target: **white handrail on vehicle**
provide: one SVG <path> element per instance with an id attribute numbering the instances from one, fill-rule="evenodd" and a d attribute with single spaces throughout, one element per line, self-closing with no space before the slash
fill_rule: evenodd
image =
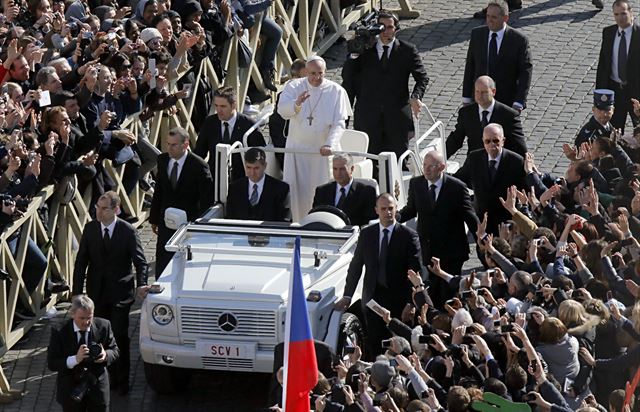
<path id="1" fill-rule="evenodd" d="M 245 147 L 248 146 L 248 138 L 253 132 L 266 123 L 272 114 L 274 113 L 275 105 L 272 103 L 263 108 L 258 115 L 257 119 L 253 125 L 244 133 L 243 137 L 242 142 Z M 266 145 L 268 145 L 272 143 L 269 135 L 264 136 Z"/>
<path id="2" fill-rule="evenodd" d="M 425 133 L 415 140 L 414 145 L 414 152 L 419 155 L 421 154 L 420 146 L 434 131 L 438 130 L 438 138 L 440 139 L 440 143 L 443 156 L 444 156 L 446 160 L 446 140 L 444 134 L 444 124 L 440 121 L 436 121 Z M 431 143 L 425 149 L 433 146 Z M 435 146 L 437 151 L 439 149 Z"/>

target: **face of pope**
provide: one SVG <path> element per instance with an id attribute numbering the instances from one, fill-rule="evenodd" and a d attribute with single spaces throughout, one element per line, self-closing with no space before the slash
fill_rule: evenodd
<path id="1" fill-rule="evenodd" d="M 317 60 L 315 61 L 309 62 L 306 66 L 307 77 L 308 81 L 312 86 L 317 87 L 321 85 L 324 78 L 326 67 L 325 62 Z"/>

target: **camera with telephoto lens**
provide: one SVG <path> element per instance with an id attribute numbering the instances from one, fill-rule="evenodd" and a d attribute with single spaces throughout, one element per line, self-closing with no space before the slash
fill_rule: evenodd
<path id="1" fill-rule="evenodd" d="M 372 11 L 349 28 L 355 32 L 354 38 L 347 41 L 347 48 L 349 53 L 356 54 L 360 54 L 369 49 L 376 43 L 376 36 L 383 32 L 386 27 L 382 24 L 378 23 L 378 14 L 376 11 Z"/>
<path id="2" fill-rule="evenodd" d="M 19 209 L 26 209 L 29 205 L 29 201 L 28 199 L 18 198 L 20 199 L 15 199 L 11 196 L 7 194 L 0 194 L 0 198 L 2 201 L 4 206 L 11 206 L 11 204 L 15 203 L 16 208 Z"/>
<path id="3" fill-rule="evenodd" d="M 77 366 L 74 377 L 76 384 L 73 388 L 70 394 L 71 399 L 75 402 L 81 403 L 89 389 L 97 383 L 97 378 L 91 371 L 87 365 L 88 364 L 96 362 L 100 357 L 102 353 L 102 346 L 97 343 L 93 342 L 88 345 L 89 352 L 88 357 L 84 362 Z"/>

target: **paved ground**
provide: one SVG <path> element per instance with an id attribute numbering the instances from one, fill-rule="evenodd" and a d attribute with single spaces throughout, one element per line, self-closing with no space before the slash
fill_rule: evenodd
<path id="1" fill-rule="evenodd" d="M 568 163 L 562 156 L 561 145 L 571 140 L 590 112 L 591 100 L 590 92 L 594 84 L 601 29 L 613 21 L 609 3 L 603 12 L 597 14 L 588 0 L 525 0 L 523 10 L 512 16 L 511 24 L 525 33 L 530 39 L 534 65 L 532 87 L 523 117 L 529 148 L 533 150 L 542 169 L 562 173 Z M 431 80 L 424 100 L 436 118 L 444 122 L 448 132 L 453 128 L 461 97 L 461 85 L 469 31 L 481 23 L 469 17 L 483 5 L 481 0 L 414 0 L 412 5 L 422 13 L 419 19 L 402 21 L 403 28 L 400 37 L 416 44 L 422 55 Z M 132 352 L 132 391 L 126 399 L 114 395 L 112 410 L 177 411 L 252 411 L 266 404 L 267 379 L 260 375 L 196 373 L 187 391 L 171 397 L 161 397 L 154 394 L 146 384 L 141 360 L 136 346 L 139 312 L 134 311 L 131 316 Z M 60 411 L 54 399 L 55 375 L 46 369 L 46 355 L 50 326 L 63 321 L 67 313 L 62 309 L 54 320 L 41 322 L 30 332 L 25 340 L 14 347 L 2 360 L 2 365 L 12 387 L 29 391 L 23 400 L 4 407 L 3 411 Z M 346 51 L 344 44 L 333 47 L 326 55 L 329 67 L 329 77 L 337 81 Z M 153 236 L 147 226 L 140 231 L 148 257 L 152 259 L 154 244 Z M 391 8 L 393 2 L 386 0 L 383 5 Z"/>

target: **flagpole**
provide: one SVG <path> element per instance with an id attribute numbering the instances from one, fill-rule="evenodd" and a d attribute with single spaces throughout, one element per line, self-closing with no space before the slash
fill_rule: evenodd
<path id="1" fill-rule="evenodd" d="M 286 315 L 285 326 L 284 354 L 283 359 L 283 366 L 284 370 L 283 383 L 282 411 L 286 412 L 286 407 L 288 379 L 289 361 L 290 332 L 291 330 L 291 320 L 292 312 L 291 301 L 293 290 L 294 270 L 295 260 L 295 254 L 299 252 L 300 238 L 298 235 L 296 238 L 293 256 L 291 261 L 289 285 L 288 300 Z"/>

